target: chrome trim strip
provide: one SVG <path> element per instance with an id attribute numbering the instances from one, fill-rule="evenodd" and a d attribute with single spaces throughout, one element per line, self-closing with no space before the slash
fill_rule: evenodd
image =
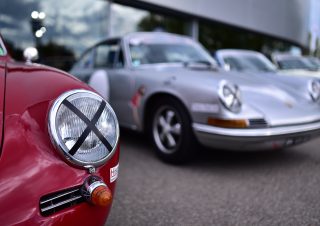
<path id="1" fill-rule="evenodd" d="M 73 165 L 83 167 L 85 170 L 89 166 L 99 167 L 104 164 L 113 156 L 116 151 L 119 142 L 120 132 L 118 120 L 115 113 L 109 103 L 105 100 L 99 95 L 91 91 L 86 90 L 82 89 L 78 89 L 74 90 L 68 91 L 59 96 L 55 101 L 51 107 L 48 117 L 48 132 L 50 135 L 51 142 L 53 143 L 60 154 L 62 156 Z M 98 161 L 94 162 L 85 162 L 77 159 L 68 153 L 69 150 L 61 140 L 60 136 L 57 132 L 55 122 L 56 117 L 58 110 L 61 105 L 63 101 L 73 95 L 78 95 L 89 96 L 96 99 L 101 101 L 105 101 L 107 110 L 108 109 L 115 120 L 116 128 L 116 141 L 114 146 L 112 150 L 109 154 L 102 159 Z"/>
<path id="2" fill-rule="evenodd" d="M 107 185 L 101 181 L 97 181 L 93 183 L 88 187 L 89 194 L 91 195 L 96 188 L 100 186 L 108 187 L 107 186 Z"/>
<path id="3" fill-rule="evenodd" d="M 47 199 L 44 201 L 40 201 L 40 205 L 44 204 L 48 202 L 50 202 L 54 200 L 70 194 L 74 193 L 79 191 L 79 189 L 76 189 L 69 191 L 59 195 L 56 195 L 55 197 L 48 199 Z"/>
<path id="4" fill-rule="evenodd" d="M 315 130 L 319 130 L 320 132 L 320 122 L 315 122 L 317 123 L 312 123 L 300 125 L 287 126 L 277 127 L 272 128 L 272 127 L 267 128 L 253 129 L 233 129 L 217 127 L 201 124 L 197 123 L 193 123 L 192 125 L 194 130 L 198 132 L 211 134 L 227 136 L 242 137 L 268 137 L 273 136 L 288 135 L 302 132 L 306 132 Z"/>
<path id="5" fill-rule="evenodd" d="M 49 211 L 49 210 L 59 207 L 63 205 L 77 200 L 82 198 L 81 194 L 80 196 L 77 196 L 59 203 L 49 206 L 45 208 L 41 208 L 41 212 Z"/>

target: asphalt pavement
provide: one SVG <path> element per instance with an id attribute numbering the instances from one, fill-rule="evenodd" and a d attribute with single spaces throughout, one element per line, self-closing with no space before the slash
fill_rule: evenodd
<path id="1" fill-rule="evenodd" d="M 280 151 L 256 152 L 229 152 L 199 148 L 198 154 L 190 164 L 181 166 L 175 166 L 166 164 L 157 159 L 153 152 L 150 144 L 145 140 L 145 136 L 123 130 L 121 130 L 121 146 L 120 171 L 114 203 L 106 225 L 135 225 L 139 226 L 150 225 L 190 225 L 194 226 L 201 225 L 242 225 L 246 226 L 253 225 L 320 225 L 320 138 L 303 145 Z"/>

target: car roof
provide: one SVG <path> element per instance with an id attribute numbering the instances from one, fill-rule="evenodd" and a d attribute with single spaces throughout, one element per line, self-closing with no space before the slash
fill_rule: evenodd
<path id="1" fill-rule="evenodd" d="M 252 50 L 240 49 L 220 49 L 216 51 L 216 54 L 222 56 L 220 57 L 233 56 L 241 56 L 245 55 L 250 56 L 264 56 L 263 54 L 257 51 Z"/>
<path id="2" fill-rule="evenodd" d="M 300 55 L 296 55 L 285 53 L 279 53 L 275 54 L 272 54 L 272 59 L 274 59 L 276 61 L 290 59 L 297 59 L 302 58 L 304 57 Z"/>
<path id="3" fill-rule="evenodd" d="M 160 31 L 157 31 L 153 32 L 136 32 L 130 33 L 124 36 L 123 39 L 131 43 L 137 43 L 141 42 L 146 43 L 166 43 L 170 42 L 175 43 L 190 43 L 194 41 L 190 37 L 182 35 L 176 34 Z"/>
<path id="4" fill-rule="evenodd" d="M 122 40 L 126 40 L 128 42 L 134 41 L 135 42 L 145 42 L 143 43 L 152 42 L 166 42 L 171 41 L 169 42 L 184 43 L 190 43 L 194 41 L 189 37 L 188 36 L 171 33 L 160 31 L 153 31 L 151 32 L 134 32 L 128 33 L 122 36 L 117 36 L 103 39 L 85 51 L 86 52 L 94 48 L 99 45 L 106 43 L 117 43 Z"/>

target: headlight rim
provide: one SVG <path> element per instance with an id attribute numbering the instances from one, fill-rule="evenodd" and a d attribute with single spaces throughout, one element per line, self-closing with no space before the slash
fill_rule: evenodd
<path id="1" fill-rule="evenodd" d="M 241 91 L 238 85 L 232 83 L 226 80 L 221 80 L 223 81 L 220 81 L 218 89 L 218 94 L 220 102 L 221 102 L 226 109 L 233 113 L 237 113 L 241 112 L 243 104 L 242 100 Z M 232 106 L 228 106 L 227 101 L 226 103 L 226 98 L 223 92 L 225 87 L 228 87 L 230 91 L 231 90 L 234 90 L 239 93 L 235 94 L 240 98 L 238 99 L 240 106 L 237 108 L 232 108 Z"/>
<path id="2" fill-rule="evenodd" d="M 311 98 L 312 101 L 314 102 L 318 102 L 320 99 L 320 81 L 315 79 L 311 79 L 313 80 L 309 80 L 308 87 L 309 94 Z M 318 87 L 318 91 L 319 90 L 316 97 L 315 97 L 314 93 L 315 94 L 313 91 L 313 83 L 317 83 Z"/>
<path id="3" fill-rule="evenodd" d="M 74 90 L 67 91 L 63 93 L 55 99 L 49 110 L 48 115 L 48 131 L 50 139 L 52 143 L 57 150 L 58 153 L 69 163 L 74 166 L 78 168 L 87 169 L 91 167 L 99 167 L 103 165 L 112 158 L 116 151 L 119 143 L 120 131 L 118 120 L 116 115 L 113 109 L 110 105 L 106 100 L 96 93 L 92 91 L 84 89 L 72 89 Z M 62 141 L 61 135 L 59 135 L 56 126 L 56 118 L 59 108 L 64 100 L 71 96 L 76 94 L 88 94 L 92 96 L 98 100 L 103 101 L 107 104 L 104 109 L 108 109 L 112 116 L 115 121 L 116 141 L 112 149 L 108 155 L 98 161 L 94 162 L 86 162 L 75 158 L 69 154 L 68 154 L 66 150 L 69 150 L 65 144 Z"/>

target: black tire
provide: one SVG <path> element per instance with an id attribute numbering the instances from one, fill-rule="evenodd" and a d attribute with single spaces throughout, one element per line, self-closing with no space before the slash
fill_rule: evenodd
<path id="1" fill-rule="evenodd" d="M 166 162 L 175 164 L 179 164 L 187 162 L 192 156 L 194 150 L 195 144 L 195 138 L 192 130 L 190 117 L 189 117 L 187 109 L 177 100 L 173 98 L 163 98 L 158 100 L 151 106 L 150 113 L 148 116 L 147 131 L 150 139 L 154 147 L 155 152 L 160 159 Z"/>

